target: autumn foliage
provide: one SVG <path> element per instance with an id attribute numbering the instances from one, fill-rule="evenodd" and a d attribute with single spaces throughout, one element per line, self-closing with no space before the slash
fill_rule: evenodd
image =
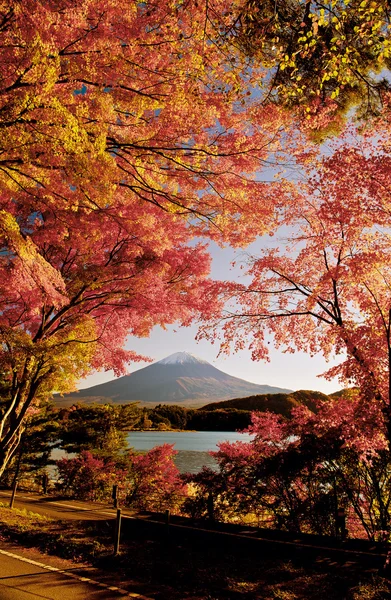
<path id="1" fill-rule="evenodd" d="M 0 42 L 2 151 L 0 161 L 0 304 L 1 368 L 9 389 L 2 407 L 0 427 L 0 473 L 17 446 L 30 405 L 54 391 L 69 391 L 92 369 L 111 369 L 122 374 L 128 361 L 142 358 L 123 349 L 127 336 L 147 336 L 154 325 L 189 320 L 195 311 L 206 312 L 205 291 L 208 286 L 209 258 L 204 244 L 192 240 L 201 236 L 237 244 L 254 238 L 273 216 L 273 200 L 278 184 L 265 184 L 250 177 L 276 148 L 283 119 L 278 110 L 264 110 L 246 93 L 256 77 L 239 55 L 228 55 L 217 41 L 228 5 L 218 0 L 209 5 L 163 1 L 148 4 L 114 0 L 102 4 L 89 0 L 66 0 L 62 2 L 19 0 L 0 3 Z"/>
<path id="2" fill-rule="evenodd" d="M 367 129 L 350 126 L 343 136 L 319 150 L 308 149 L 296 158 L 301 174 L 294 200 L 286 198 L 279 212 L 279 223 L 273 231 L 278 240 L 248 259 L 246 272 L 250 279 L 247 284 L 233 281 L 216 283 L 214 293 L 220 297 L 220 305 L 204 334 L 214 338 L 220 334 L 223 351 L 250 347 L 254 360 L 268 360 L 270 343 L 287 352 L 304 351 L 311 355 L 321 353 L 327 358 L 339 359 L 325 374 L 326 378 L 338 377 L 342 385 L 356 388 L 357 394 L 321 404 L 316 415 L 294 409 L 292 421 L 287 422 L 270 414 L 254 418 L 255 442 L 244 446 L 223 446 L 218 456 L 223 480 L 216 479 L 217 490 L 235 512 L 255 512 L 261 507 L 274 513 L 273 524 L 294 530 L 335 533 L 335 525 L 330 517 L 340 505 L 348 511 L 350 534 L 365 534 L 374 539 L 387 538 L 389 532 L 391 409 L 390 215 L 389 196 L 390 182 L 389 97 L 386 93 L 381 115 Z M 203 488 L 210 489 L 210 477 Z"/>
<path id="3" fill-rule="evenodd" d="M 125 455 L 120 458 L 101 458 L 86 450 L 73 458 L 63 458 L 56 462 L 59 479 L 57 486 L 60 491 L 77 498 L 88 500 L 100 500 L 111 501 L 113 485 L 119 486 L 118 497 L 121 504 L 142 510 L 163 511 L 169 508 L 178 507 L 183 501 L 187 494 L 187 486 L 181 479 L 177 468 L 173 461 L 176 452 L 171 444 L 164 445 L 155 447 L 144 454 L 138 454 L 131 450 Z"/>
<path id="4" fill-rule="evenodd" d="M 222 338 L 222 349 L 250 347 L 254 360 L 268 360 L 270 343 L 287 352 L 304 351 L 311 355 L 321 353 L 327 358 L 339 357 L 339 361 L 324 375 L 328 378 L 338 377 L 342 385 L 359 387 L 363 401 L 369 405 L 376 404 L 384 419 L 383 433 L 390 440 L 391 338 L 390 252 L 389 233 L 391 223 L 388 191 L 390 187 L 389 108 L 386 103 L 382 118 L 376 122 L 376 128 L 359 136 L 356 129 L 350 128 L 344 137 L 329 146 L 329 152 L 305 153 L 297 159 L 303 174 L 292 203 L 287 197 L 279 213 L 279 223 L 274 231 L 278 240 L 261 249 L 257 255 L 249 258 L 246 271 L 251 279 L 248 284 L 233 282 L 217 283 L 213 291 L 220 296 L 220 307 L 216 310 L 209 333 L 213 338 L 218 331 Z"/>
<path id="5" fill-rule="evenodd" d="M 375 409 L 369 414 L 363 406 L 358 393 L 332 400 L 318 401 L 316 414 L 304 407 L 294 409 L 291 420 L 272 413 L 253 413 L 252 424 L 247 431 L 253 435 L 251 442 L 219 443 L 219 451 L 212 453 L 219 464 L 217 471 L 206 469 L 195 475 L 189 474 L 186 479 L 196 487 L 196 494 L 185 502 L 185 508 L 190 515 L 210 518 L 208 499 L 213 498 L 214 517 L 223 521 L 239 522 L 296 532 L 336 536 L 345 535 L 338 522 L 338 513 L 342 508 L 346 514 L 345 524 L 349 537 L 367 537 L 374 540 L 383 541 L 388 539 L 390 524 L 391 480 L 390 475 L 390 458 L 382 431 L 382 419 Z"/>

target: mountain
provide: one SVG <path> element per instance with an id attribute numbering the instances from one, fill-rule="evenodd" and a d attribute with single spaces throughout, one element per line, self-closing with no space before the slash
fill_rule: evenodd
<path id="1" fill-rule="evenodd" d="M 254 384 L 227 374 L 214 367 L 206 361 L 186 352 L 178 352 L 128 375 L 109 382 L 81 390 L 77 393 L 68 394 L 61 398 L 56 396 L 56 402 L 63 405 L 75 402 L 93 402 L 91 401 L 122 403 L 137 401 L 145 403 L 164 404 L 176 404 L 181 403 L 197 405 L 205 404 L 212 401 L 223 400 L 257 394 L 289 393 L 293 390 L 262 385 Z"/>

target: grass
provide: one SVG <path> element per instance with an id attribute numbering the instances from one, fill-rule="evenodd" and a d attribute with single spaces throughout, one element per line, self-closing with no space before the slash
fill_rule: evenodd
<path id="1" fill-rule="evenodd" d="M 122 541 L 120 556 L 112 557 L 112 525 L 104 521 L 97 522 L 57 521 L 29 512 L 0 506 L 0 539 L 16 542 L 26 547 L 34 547 L 46 553 L 81 562 L 87 562 L 112 573 L 126 588 L 126 582 L 131 582 L 132 588 L 159 600 L 384 600 L 391 599 L 391 583 L 371 569 L 355 564 L 343 564 L 323 558 L 307 560 L 267 555 L 262 557 L 255 551 L 208 545 L 183 541 L 178 545 L 167 539 L 153 539 L 135 531 L 127 540 Z"/>

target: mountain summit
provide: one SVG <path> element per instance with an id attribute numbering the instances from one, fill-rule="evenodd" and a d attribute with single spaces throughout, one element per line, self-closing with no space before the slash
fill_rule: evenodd
<path id="1" fill-rule="evenodd" d="M 292 391 L 287 389 L 255 384 L 229 375 L 216 368 L 206 361 L 187 352 L 177 352 L 159 361 L 132 373 L 109 382 L 81 390 L 77 393 L 67 394 L 61 401 L 58 397 L 59 404 L 87 401 L 123 403 L 137 401 L 156 404 L 175 404 L 182 403 L 200 405 L 216 401 L 261 394 L 288 393 Z"/>
<path id="2" fill-rule="evenodd" d="M 186 352 L 178 352 L 173 354 L 172 354 L 165 358 L 157 362 L 156 364 L 166 365 L 191 364 L 211 364 L 206 361 L 190 353 Z"/>

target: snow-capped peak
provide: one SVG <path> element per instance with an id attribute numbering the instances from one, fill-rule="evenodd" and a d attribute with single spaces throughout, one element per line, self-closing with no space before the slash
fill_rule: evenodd
<path id="1" fill-rule="evenodd" d="M 184 364 L 209 364 L 208 362 L 190 353 L 186 352 L 177 352 L 172 354 L 157 362 L 157 364 L 169 365 Z"/>

